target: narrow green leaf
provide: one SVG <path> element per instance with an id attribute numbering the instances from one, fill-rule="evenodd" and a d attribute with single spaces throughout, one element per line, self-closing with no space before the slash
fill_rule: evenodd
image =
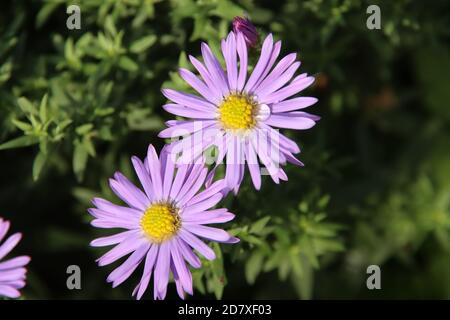
<path id="1" fill-rule="evenodd" d="M 46 154 L 43 152 L 41 150 L 35 158 L 33 164 L 32 174 L 34 182 L 35 181 L 37 181 L 44 166 L 46 162 L 47 158 L 47 154 Z"/>
<path id="2" fill-rule="evenodd" d="M 139 53 L 143 52 L 149 48 L 156 42 L 157 38 L 155 35 L 149 35 L 147 36 L 142 38 L 132 43 L 130 47 L 130 51 L 134 53 Z"/>
<path id="3" fill-rule="evenodd" d="M 86 124 L 79 126 L 75 129 L 78 135 L 84 135 L 91 131 L 93 127 L 93 124 L 87 123 L 89 124 Z"/>
<path id="4" fill-rule="evenodd" d="M 20 97 L 17 101 L 19 106 L 24 113 L 33 115 L 37 115 L 37 110 L 29 100 L 24 97 Z"/>
<path id="5" fill-rule="evenodd" d="M 270 219 L 270 216 L 266 216 L 258 220 L 252 225 L 250 229 L 250 233 L 257 234 L 259 234 L 264 228 Z"/>
<path id="6" fill-rule="evenodd" d="M 0 145 L 0 150 L 10 149 L 15 148 L 25 147 L 33 145 L 39 143 L 39 139 L 35 136 L 22 136 L 9 141 L 4 143 Z"/>
<path id="7" fill-rule="evenodd" d="M 123 69 L 132 72 L 134 72 L 138 70 L 138 65 L 132 60 L 129 57 L 125 56 L 121 56 L 119 60 L 119 66 Z"/>
<path id="8" fill-rule="evenodd" d="M 88 158 L 88 153 L 83 144 L 76 140 L 75 145 L 73 157 L 73 169 L 75 174 L 78 181 L 82 181 Z"/>
<path id="9" fill-rule="evenodd" d="M 259 252 L 255 252 L 247 261 L 245 265 L 245 275 L 246 279 L 249 284 L 253 284 L 254 283 L 262 268 L 263 264 L 263 258 L 264 258 L 263 254 Z"/>
<path id="10" fill-rule="evenodd" d="M 45 94 L 42 99 L 40 104 L 39 113 L 40 118 L 43 123 L 47 121 L 47 106 L 48 96 L 49 95 Z"/>
<path id="11" fill-rule="evenodd" d="M 22 121 L 16 119 L 12 119 L 12 123 L 18 128 L 23 131 L 30 131 L 32 130 L 32 126 L 29 124 Z"/>

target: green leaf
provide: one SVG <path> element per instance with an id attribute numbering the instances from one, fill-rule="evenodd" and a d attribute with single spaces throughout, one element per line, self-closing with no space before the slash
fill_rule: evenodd
<path id="1" fill-rule="evenodd" d="M 29 124 L 24 122 L 16 119 L 12 119 L 12 123 L 18 128 L 23 131 L 30 131 L 34 128 Z"/>
<path id="2" fill-rule="evenodd" d="M 48 156 L 43 152 L 41 150 L 35 158 L 33 164 L 32 174 L 34 182 L 35 181 L 37 181 L 44 166 Z"/>
<path id="3" fill-rule="evenodd" d="M 132 60 L 129 57 L 125 56 L 121 56 L 119 60 L 119 66 L 123 69 L 127 71 L 134 72 L 138 70 L 138 65 Z"/>
<path id="4" fill-rule="evenodd" d="M 250 233 L 257 234 L 261 233 L 266 225 L 270 219 L 270 216 L 266 216 L 258 220 L 252 225 L 250 229 Z"/>
<path id="5" fill-rule="evenodd" d="M 263 262 L 264 257 L 262 253 L 258 252 L 255 252 L 247 261 L 245 265 L 245 275 L 246 279 L 249 284 L 253 284 L 254 283 L 262 268 Z"/>
<path id="6" fill-rule="evenodd" d="M 76 140 L 75 145 L 73 157 L 73 169 L 75 174 L 78 181 L 82 181 L 87 163 L 88 157 L 88 153 L 85 147 L 80 141 Z"/>
<path id="7" fill-rule="evenodd" d="M 93 126 L 93 124 L 89 123 L 87 124 L 86 124 L 79 126 L 75 129 L 78 135 L 84 135 L 88 133 L 92 130 Z"/>
<path id="8" fill-rule="evenodd" d="M 134 53 L 139 53 L 143 52 L 153 45 L 156 42 L 157 38 L 155 35 L 149 35 L 147 36 L 142 38 L 132 43 L 130 47 L 130 51 Z"/>
<path id="9" fill-rule="evenodd" d="M 25 147 L 33 145 L 39 143 L 39 138 L 35 136 L 22 136 L 9 141 L 4 143 L 0 145 L 0 150 L 10 149 L 15 148 Z"/>
<path id="10" fill-rule="evenodd" d="M 27 114 L 36 115 L 38 114 L 37 110 L 29 100 L 24 97 L 20 97 L 17 101 L 19 106 L 23 112 Z"/>
<path id="11" fill-rule="evenodd" d="M 49 95 L 45 94 L 41 101 L 39 111 L 40 118 L 42 123 L 46 122 L 47 118 L 47 106 L 48 96 Z"/>

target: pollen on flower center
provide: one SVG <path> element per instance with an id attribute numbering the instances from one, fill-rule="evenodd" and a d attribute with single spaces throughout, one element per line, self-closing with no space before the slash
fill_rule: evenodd
<path id="1" fill-rule="evenodd" d="M 256 118 L 258 111 L 258 104 L 253 98 L 246 95 L 240 94 L 231 94 L 223 100 L 223 101 L 219 106 L 219 119 L 222 124 L 224 128 L 229 129 L 235 130 L 240 129 L 249 129 L 253 128 L 256 124 Z"/>
<path id="2" fill-rule="evenodd" d="M 167 203 L 155 203 L 150 206 L 145 212 L 142 218 L 140 223 L 142 228 L 146 235 L 152 239 L 155 243 L 160 243 L 170 238 L 177 233 L 181 225 L 180 217 L 179 217 L 177 208 L 171 204 Z"/>

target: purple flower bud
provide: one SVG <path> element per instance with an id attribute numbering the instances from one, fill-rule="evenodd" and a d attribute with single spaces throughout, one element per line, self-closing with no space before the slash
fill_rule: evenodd
<path id="1" fill-rule="evenodd" d="M 242 33 L 246 42 L 248 47 L 254 47 L 257 45 L 259 38 L 258 32 L 256 28 L 248 18 L 238 17 L 238 16 L 233 19 L 232 25 L 233 31 L 236 34 L 240 32 Z"/>

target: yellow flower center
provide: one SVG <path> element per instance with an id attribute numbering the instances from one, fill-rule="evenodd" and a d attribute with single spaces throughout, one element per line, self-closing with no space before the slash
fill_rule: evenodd
<path id="1" fill-rule="evenodd" d="M 222 124 L 224 128 L 229 129 L 235 130 L 240 129 L 249 129 L 253 128 L 256 124 L 256 116 L 258 112 L 258 104 L 250 97 L 246 95 L 240 94 L 231 94 L 223 100 L 219 107 L 219 119 Z"/>
<path id="2" fill-rule="evenodd" d="M 140 223 L 143 230 L 148 237 L 156 243 L 160 243 L 169 239 L 176 234 L 179 229 L 181 225 L 181 221 L 178 213 L 178 209 L 174 206 L 170 204 L 166 203 L 155 203 L 148 208 L 145 212 L 142 218 Z"/>

